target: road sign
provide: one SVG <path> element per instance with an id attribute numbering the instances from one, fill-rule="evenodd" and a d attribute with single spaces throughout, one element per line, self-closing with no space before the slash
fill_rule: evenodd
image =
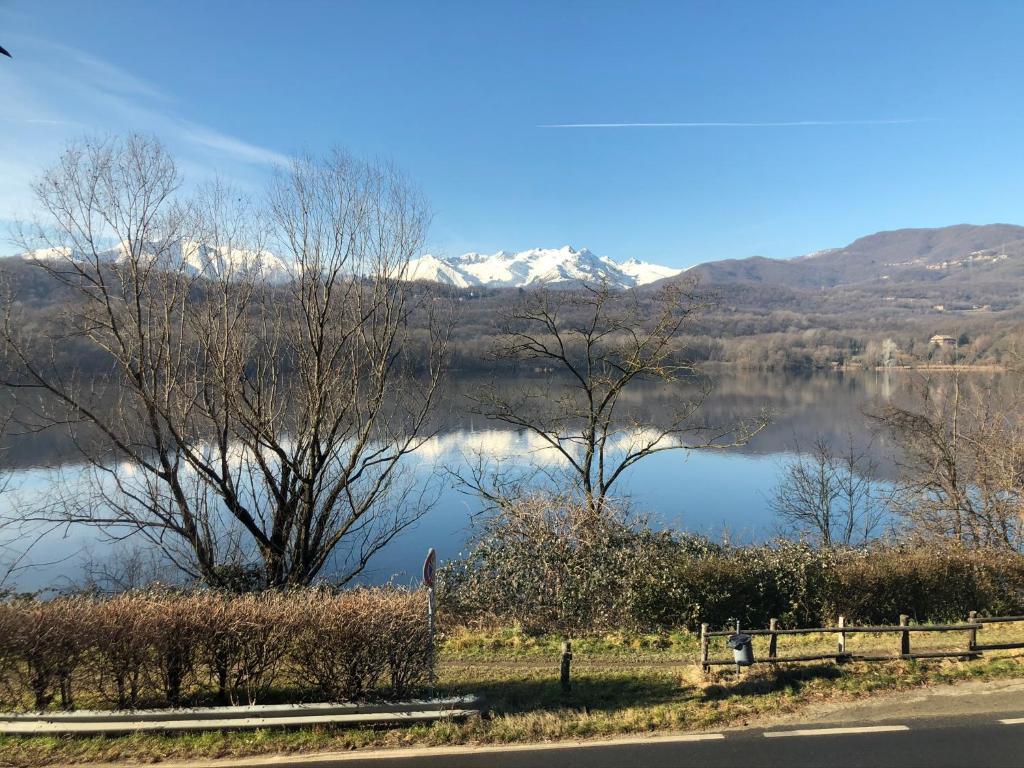
<path id="1" fill-rule="evenodd" d="M 436 553 L 434 548 L 430 548 L 423 565 L 423 583 L 427 586 L 428 608 L 428 624 L 430 655 L 430 666 L 429 679 L 430 695 L 433 696 L 434 680 L 434 615 L 435 611 L 434 592 L 436 561 Z"/>
<path id="2" fill-rule="evenodd" d="M 426 586 L 430 588 L 434 588 L 435 580 L 436 554 L 434 548 L 429 548 L 423 567 L 423 581 Z"/>

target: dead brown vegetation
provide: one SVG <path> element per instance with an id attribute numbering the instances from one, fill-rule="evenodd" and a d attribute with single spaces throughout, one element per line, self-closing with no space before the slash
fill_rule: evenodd
<path id="1" fill-rule="evenodd" d="M 161 590 L 138 591 L 105 599 L 74 595 L 47 601 L 15 599 L 0 604 L 0 706 L 43 710 L 57 703 L 66 710 L 82 705 L 74 693 L 88 693 L 88 705 L 128 709 L 203 703 L 254 703 L 271 701 L 346 700 L 405 696 L 426 682 L 431 666 L 425 614 L 425 598 L 419 593 L 393 589 L 361 589 L 342 592 L 299 590 L 288 593 L 270 592 L 240 596 L 209 592 L 187 594 Z"/>

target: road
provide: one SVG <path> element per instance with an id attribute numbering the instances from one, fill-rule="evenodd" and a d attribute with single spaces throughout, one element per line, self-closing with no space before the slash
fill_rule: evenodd
<path id="1" fill-rule="evenodd" d="M 1020 768 L 1024 765 L 1024 713 L 1018 723 L 1004 723 L 988 717 L 916 719 L 908 723 L 876 724 L 841 727 L 849 732 L 827 733 L 835 728 L 817 726 L 804 729 L 756 729 L 670 738 L 636 739 L 618 743 L 494 749 L 414 750 L 401 757 L 388 757 L 378 752 L 374 757 L 338 756 L 324 759 L 282 760 L 274 765 L 300 765 L 304 768 L 357 768 L 533 768 L 540 765 L 561 768 L 715 768 L 727 766 L 784 766 L 788 768 L 916 766 L 931 768 L 977 766 Z"/>
<path id="2" fill-rule="evenodd" d="M 527 768 L 542 766 L 561 768 L 713 768 L 722 766 L 806 768 L 887 767 L 934 768 L 972 766 L 1024 768 L 1024 680 L 964 684 L 827 705 L 756 727 L 731 728 L 716 732 L 630 738 L 621 740 L 531 745 L 437 748 L 256 758 L 210 762 L 224 768 L 265 768 L 287 766 L 310 768 Z"/>

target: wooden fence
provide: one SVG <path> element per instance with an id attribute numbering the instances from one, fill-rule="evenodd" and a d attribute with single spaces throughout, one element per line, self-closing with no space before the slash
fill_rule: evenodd
<path id="1" fill-rule="evenodd" d="M 702 671 L 706 672 L 713 666 L 736 665 L 735 658 L 710 658 L 710 640 L 715 637 L 728 637 L 738 631 L 751 636 L 769 636 L 769 646 L 767 658 L 753 658 L 753 663 L 780 663 L 831 660 L 839 663 L 847 661 L 883 661 L 907 659 L 954 657 L 967 658 L 980 656 L 983 651 L 1024 648 L 1024 642 L 1012 643 L 978 644 L 977 632 L 986 624 L 1012 622 L 1024 622 L 1024 616 L 990 617 L 979 617 L 976 612 L 971 612 L 966 623 L 943 625 L 910 625 L 908 615 L 901 615 L 899 625 L 868 626 L 847 626 L 843 617 L 839 617 L 836 626 L 798 629 L 779 629 L 777 619 L 771 619 L 769 629 L 750 629 L 719 631 L 711 631 L 708 624 L 701 624 L 700 641 L 700 663 Z M 834 634 L 838 637 L 835 653 L 778 656 L 778 638 L 784 635 Z M 899 654 L 856 654 L 847 651 L 846 644 L 847 635 L 857 633 L 890 633 L 899 635 Z M 911 634 L 929 632 L 964 632 L 967 637 L 963 650 L 923 651 L 912 651 Z"/>

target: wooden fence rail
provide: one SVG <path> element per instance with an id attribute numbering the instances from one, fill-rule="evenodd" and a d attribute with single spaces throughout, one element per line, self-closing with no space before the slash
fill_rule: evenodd
<path id="1" fill-rule="evenodd" d="M 752 629 L 712 631 L 708 624 L 701 624 L 700 641 L 700 667 L 705 673 L 713 666 L 736 665 L 734 658 L 710 658 L 710 638 L 731 636 L 738 631 L 751 636 L 767 636 L 769 640 L 768 657 L 754 658 L 752 663 L 777 663 L 832 660 L 838 663 L 849 661 L 887 661 L 891 660 L 954 657 L 978 657 L 985 650 L 1002 650 L 1024 648 L 1024 642 L 1012 643 L 978 644 L 977 633 L 985 624 L 1013 622 L 1024 622 L 1024 616 L 980 617 L 972 610 L 966 623 L 938 625 L 910 625 L 908 615 L 901 615 L 899 625 L 847 626 L 844 617 L 840 616 L 835 626 L 797 629 L 779 629 L 777 619 L 770 620 L 768 629 Z M 819 653 L 783 656 L 778 656 L 778 637 L 783 635 L 835 634 L 837 638 L 836 651 L 832 653 Z M 900 645 L 898 654 L 857 654 L 848 652 L 846 645 L 847 635 L 856 633 L 884 634 L 883 633 L 899 634 Z M 913 651 L 910 644 L 912 633 L 963 632 L 967 634 L 966 648 L 960 650 L 938 651 L 927 650 Z"/>

